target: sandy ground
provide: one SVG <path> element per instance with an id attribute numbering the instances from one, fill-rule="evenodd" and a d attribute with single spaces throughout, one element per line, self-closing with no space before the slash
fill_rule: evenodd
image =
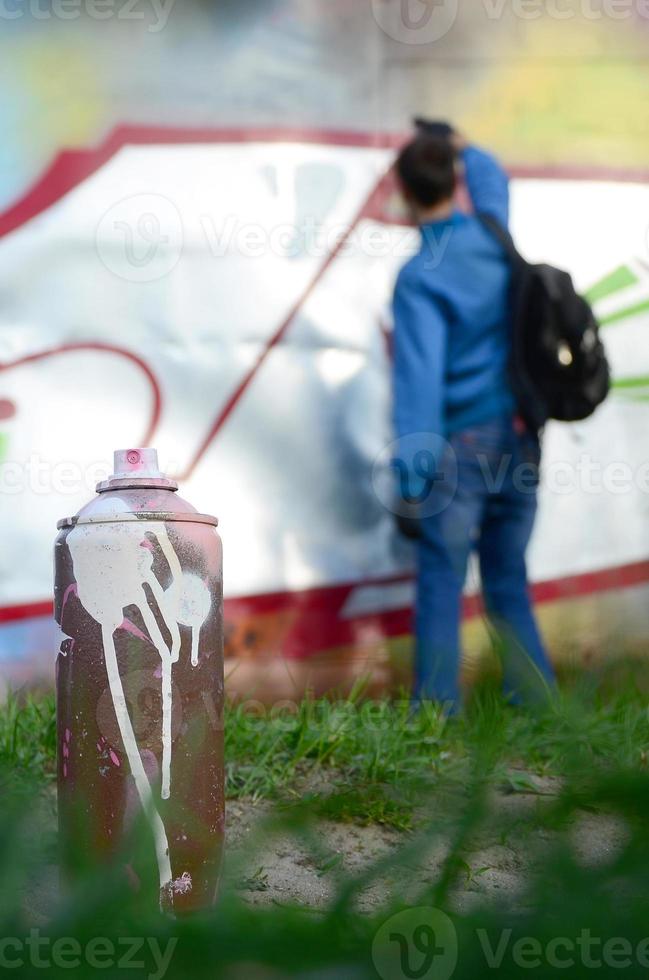
<path id="1" fill-rule="evenodd" d="M 318 823 L 318 838 L 322 852 L 317 860 L 295 838 L 277 837 L 269 841 L 263 834 L 264 821 L 272 811 L 270 805 L 233 801 L 228 808 L 229 865 L 236 868 L 234 881 L 241 894 L 252 903 L 278 902 L 316 908 L 325 906 L 335 892 L 337 875 L 356 876 L 376 862 L 406 846 L 411 835 L 379 825 L 340 824 L 325 820 Z M 533 779 L 539 793 L 494 793 L 493 812 L 488 829 L 480 833 L 468 848 L 459 884 L 453 891 L 453 904 L 459 913 L 485 901 L 520 909 L 535 871 L 552 845 L 554 833 L 527 823 L 537 807 L 547 806 L 555 797 L 557 786 L 552 780 Z M 414 900 L 418 892 L 436 880 L 450 843 L 443 831 L 426 848 L 416 847 L 358 894 L 357 908 L 370 912 L 390 898 L 402 901 Z M 626 838 L 626 830 L 617 819 L 604 814 L 583 814 L 568 830 L 578 860 L 585 865 L 611 862 Z"/>
<path id="2" fill-rule="evenodd" d="M 368 825 L 319 820 L 309 841 L 292 833 L 278 832 L 269 826 L 277 812 L 277 805 L 267 801 L 237 800 L 227 802 L 227 819 L 225 877 L 245 900 L 253 904 L 285 904 L 316 910 L 324 908 L 331 900 L 341 877 L 357 877 L 377 862 L 398 854 L 397 860 L 359 889 L 354 903 L 360 911 L 372 912 L 391 898 L 404 902 L 414 901 L 423 888 L 436 880 L 450 844 L 441 819 L 439 831 L 425 846 L 417 844 L 407 853 L 400 853 L 414 840 L 413 835 L 376 824 Z M 554 832 L 539 827 L 534 821 L 535 810 L 549 805 L 557 792 L 557 783 L 533 777 L 536 793 L 494 791 L 489 824 L 468 846 L 458 885 L 453 889 L 452 904 L 459 913 L 486 902 L 519 909 L 525 904 L 528 885 L 552 842 Z M 617 819 L 603 814 L 584 813 L 568 830 L 578 860 L 585 865 L 610 862 L 625 841 L 626 831 Z M 26 895 L 25 909 L 34 925 L 44 924 L 58 905 L 58 870 L 52 864 Z"/>

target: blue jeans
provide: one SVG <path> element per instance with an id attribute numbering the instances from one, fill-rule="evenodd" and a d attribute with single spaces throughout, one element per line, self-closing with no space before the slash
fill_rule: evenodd
<path id="1" fill-rule="evenodd" d="M 499 636 L 502 651 L 505 694 L 512 700 L 536 699 L 554 685 L 554 676 L 533 614 L 528 589 L 525 555 L 536 515 L 540 448 L 536 437 L 517 431 L 511 418 L 503 418 L 451 435 L 449 447 L 439 465 L 440 475 L 424 512 L 436 511 L 421 520 L 422 535 L 419 543 L 416 620 L 416 671 L 415 696 L 448 703 L 451 709 L 459 705 L 460 629 L 463 590 L 469 557 L 473 551 L 478 555 L 486 612 Z"/>

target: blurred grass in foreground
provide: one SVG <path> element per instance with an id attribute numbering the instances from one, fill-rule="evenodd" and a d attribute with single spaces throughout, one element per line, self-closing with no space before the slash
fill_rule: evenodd
<path id="1" fill-rule="evenodd" d="M 614 673 L 566 682 L 558 701 L 532 713 L 508 708 L 488 686 L 476 692 L 463 719 L 446 722 L 433 708 L 413 715 L 407 702 L 305 701 L 292 712 L 252 713 L 244 706 L 229 706 L 225 722 L 228 796 L 277 799 L 277 805 L 247 848 L 247 857 L 274 847 L 277 835 L 294 840 L 336 884 L 324 909 L 250 905 L 237 894 L 238 866 L 226 864 L 221 899 L 213 913 L 177 922 L 157 915 L 154 895 L 146 888 L 135 894 L 125 884 L 118 865 L 94 870 L 53 908 L 51 921 L 38 927 L 49 969 L 35 965 L 26 942 L 32 926 L 24 899 L 54 859 L 57 843 L 47 811 L 52 795 L 42 791 L 52 779 L 55 744 L 52 700 L 9 700 L 0 713 L 0 844 L 3 887 L 0 891 L 0 956 L 23 957 L 19 976 L 123 976 L 126 966 L 117 964 L 132 937 L 146 940 L 133 959 L 142 965 L 130 975 L 193 978 L 343 978 L 428 976 L 438 978 L 584 976 L 646 977 L 649 973 L 649 774 L 649 723 L 641 679 L 618 665 Z M 484 896 L 459 913 L 453 890 L 471 873 L 477 837 L 495 824 L 502 840 L 533 841 L 543 849 L 540 867 L 526 877 L 525 891 L 513 905 Z M 344 874 L 323 856 L 317 823 L 323 816 L 333 820 L 386 823 L 404 831 L 401 844 L 355 875 Z M 603 859 L 585 863 L 577 847 L 581 818 L 595 813 L 616 821 L 625 831 Z M 434 917 L 432 929 L 417 932 L 417 912 L 382 925 L 405 908 L 431 907 L 449 915 L 459 952 L 454 973 L 443 972 L 451 941 Z M 393 893 L 369 915 L 358 912 L 358 898 L 388 873 L 404 883 L 401 901 Z M 444 847 L 430 880 L 417 884 L 407 869 L 443 839 Z M 494 799 L 501 790 L 538 799 L 537 804 L 504 816 Z M 53 942 L 73 938 L 80 948 L 79 966 L 52 963 Z M 104 967 L 91 966 L 87 952 L 98 937 L 104 940 Z M 553 791 L 544 797 L 536 777 L 552 777 Z M 158 964 L 153 945 L 170 959 Z M 23 945 L 1 945 L 7 938 Z"/>

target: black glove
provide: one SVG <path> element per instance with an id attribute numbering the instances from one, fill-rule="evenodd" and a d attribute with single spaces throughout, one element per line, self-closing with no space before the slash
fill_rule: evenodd
<path id="1" fill-rule="evenodd" d="M 404 536 L 410 540 L 419 540 L 422 535 L 420 519 L 415 517 L 400 515 L 396 515 L 396 522 L 399 532 Z"/>
<path id="2" fill-rule="evenodd" d="M 442 121 L 438 121 L 428 120 L 421 117 L 415 117 L 413 121 L 416 128 L 420 134 L 434 137 L 440 139 L 451 139 L 454 134 L 454 129 L 449 123 Z"/>

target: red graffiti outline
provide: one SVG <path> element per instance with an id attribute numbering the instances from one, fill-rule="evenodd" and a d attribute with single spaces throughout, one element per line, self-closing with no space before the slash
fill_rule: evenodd
<path id="1" fill-rule="evenodd" d="M 152 400 L 152 407 L 147 428 L 142 437 L 142 444 L 146 446 L 150 443 L 159 423 L 162 409 L 162 394 L 157 378 L 151 369 L 143 359 L 132 351 L 117 346 L 99 342 L 87 342 L 69 343 L 25 355 L 10 361 L 0 362 L 0 373 L 30 363 L 62 354 L 83 351 L 98 351 L 115 354 L 129 360 L 138 367 L 145 376 L 150 385 Z"/>
<path id="2" fill-rule="evenodd" d="M 61 151 L 31 188 L 19 199 L 0 214 L 0 237 L 7 235 L 50 207 L 86 179 L 95 173 L 123 148 L 128 145 L 236 143 L 257 142 L 288 142 L 385 149 L 397 149 L 407 138 L 407 134 L 387 134 L 348 130 L 307 129 L 283 127 L 239 127 L 201 128 L 167 127 L 140 125 L 119 125 L 96 147 Z M 538 167 L 523 165 L 513 165 L 509 168 L 512 176 L 526 178 L 590 180 L 608 180 L 645 183 L 649 181 L 649 170 L 642 168 L 604 167 L 575 165 L 554 165 Z"/>
<path id="3" fill-rule="evenodd" d="M 145 145 L 203 143 L 289 142 L 386 149 L 396 149 L 407 136 L 350 131 L 271 127 L 243 128 L 198 128 L 134 126 L 117 126 L 97 148 L 69 150 L 60 153 L 33 187 L 13 205 L 0 214 L 0 237 L 7 235 L 50 207 L 86 179 L 96 173 L 119 151 L 127 145 Z M 373 216 L 385 197 L 387 181 L 385 174 L 377 183 L 356 215 L 345 234 L 326 258 L 284 320 L 265 345 L 254 364 L 218 412 L 207 433 L 178 479 L 185 480 L 190 476 L 256 376 L 272 349 L 280 343 L 300 309 L 312 293 L 362 219 Z M 512 175 L 525 178 L 540 177 L 547 179 L 602 179 L 637 182 L 649 181 L 649 171 L 611 168 L 553 166 L 539 168 L 520 166 L 511 168 Z M 144 445 L 151 442 L 160 419 L 162 399 L 159 384 L 153 372 L 143 360 L 132 353 L 100 343 L 88 343 L 83 345 L 70 344 L 28 356 L 23 362 L 72 349 L 111 350 L 131 358 L 147 375 L 154 393 L 154 406 L 149 427 L 142 441 Z M 19 362 L 0 366 L 1 371 Z"/>
<path id="4" fill-rule="evenodd" d="M 195 143 L 293 142 L 358 147 L 396 148 L 404 141 L 404 136 L 337 131 L 270 128 L 194 129 L 119 125 L 100 146 L 94 149 L 61 152 L 40 179 L 21 199 L 0 214 L 0 237 L 7 235 L 50 207 L 103 166 L 124 146 Z M 385 184 L 385 175 L 373 189 L 343 238 L 325 260 L 285 319 L 267 343 L 251 369 L 226 402 L 181 477 L 186 478 L 191 474 L 265 361 L 271 349 L 281 341 L 299 310 L 337 256 L 359 221 L 370 216 L 380 203 Z M 538 583 L 533 588 L 534 600 L 541 603 L 627 587 L 649 581 L 649 561 Z M 387 580 L 373 579 L 301 592 L 288 592 L 226 600 L 226 610 L 235 615 L 244 611 L 260 611 L 296 603 L 310 605 L 312 600 L 321 611 L 342 609 L 341 598 L 364 585 L 393 584 L 410 578 L 406 576 Z M 649 181 L 649 171 L 604 167 L 561 166 L 547 167 L 514 166 L 509 169 L 513 177 L 526 178 L 589 180 L 608 180 L 643 183 Z M 160 420 L 162 401 L 160 386 L 153 372 L 141 358 L 129 351 L 97 342 L 64 345 L 1 364 L 0 371 L 48 356 L 72 350 L 96 350 L 122 354 L 140 367 L 150 382 L 153 394 L 153 410 L 143 444 L 150 442 Z M 367 620 L 381 621 L 388 635 L 400 635 L 409 629 L 410 610 L 395 610 L 332 624 L 344 632 Z M 0 607 L 0 623 L 51 615 L 53 604 L 49 601 Z M 474 616 L 480 608 L 478 597 L 468 597 L 465 603 L 465 614 Z"/>
<path id="5" fill-rule="evenodd" d="M 409 608 L 387 610 L 339 619 L 346 601 L 356 590 L 368 587 L 398 585 L 412 580 L 407 574 L 302 590 L 287 591 L 224 599 L 225 620 L 237 623 L 248 616 L 277 613 L 287 609 L 300 609 L 301 616 L 286 639 L 291 659 L 303 659 L 316 651 L 352 642 L 364 624 L 380 624 L 382 632 L 389 637 L 402 636 L 411 628 L 411 612 Z M 649 560 L 535 583 L 531 589 L 534 602 L 541 605 L 564 599 L 573 599 L 647 584 L 649 580 Z M 51 617 L 53 609 L 51 600 L 0 607 L 0 624 L 36 618 Z M 464 597 L 463 610 L 465 618 L 470 619 L 482 613 L 481 596 L 469 595 Z"/>
<path id="6" fill-rule="evenodd" d="M 371 212 L 386 179 L 384 174 L 371 191 L 344 234 L 339 239 L 296 301 L 278 328 L 266 343 L 252 366 L 218 413 L 206 435 L 190 460 L 185 470 L 177 476 L 177 480 L 186 480 L 192 473 L 259 372 L 271 351 L 281 342 L 295 318 L 346 244 L 361 220 Z"/>

